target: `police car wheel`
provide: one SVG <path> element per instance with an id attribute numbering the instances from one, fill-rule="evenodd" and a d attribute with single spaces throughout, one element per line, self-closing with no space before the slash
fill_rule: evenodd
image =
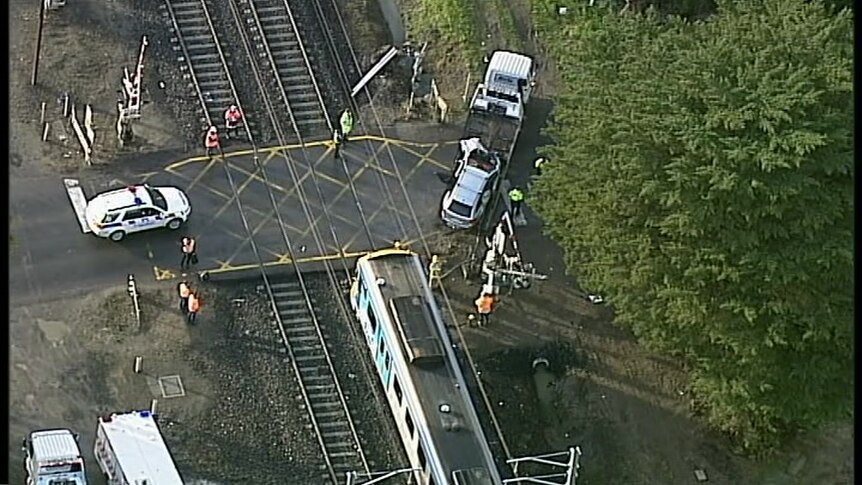
<path id="1" fill-rule="evenodd" d="M 180 219 L 173 219 L 168 222 L 167 227 L 172 230 L 176 230 L 180 228 L 182 224 L 182 220 Z"/>
<path id="2" fill-rule="evenodd" d="M 109 237 L 112 241 L 117 242 L 121 241 L 125 236 L 125 232 L 123 231 L 116 231 L 112 233 L 111 233 Z"/>

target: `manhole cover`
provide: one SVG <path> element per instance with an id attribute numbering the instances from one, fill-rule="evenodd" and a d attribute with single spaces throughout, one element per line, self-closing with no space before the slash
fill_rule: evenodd
<path id="1" fill-rule="evenodd" d="M 161 392 L 163 398 L 183 397 L 185 393 L 181 379 L 179 375 L 168 376 L 160 377 L 158 381 Z"/>

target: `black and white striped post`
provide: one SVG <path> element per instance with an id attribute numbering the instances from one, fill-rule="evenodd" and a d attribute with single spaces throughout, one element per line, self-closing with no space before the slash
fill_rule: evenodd
<path id="1" fill-rule="evenodd" d="M 128 292 L 132 299 L 134 305 L 134 309 L 136 320 L 139 329 L 141 325 L 141 311 L 139 301 L 139 293 L 137 289 L 136 282 L 133 274 L 128 274 Z"/>

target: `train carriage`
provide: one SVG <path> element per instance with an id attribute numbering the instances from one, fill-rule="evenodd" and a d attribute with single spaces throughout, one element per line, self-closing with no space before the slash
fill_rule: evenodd
<path id="1" fill-rule="evenodd" d="M 420 484 L 447 485 L 497 485 L 502 483 L 486 438 L 481 427 L 439 309 L 431 292 L 422 262 L 417 254 L 403 249 L 387 249 L 368 254 L 358 260 L 356 274 L 351 290 L 351 304 L 364 331 L 366 341 L 397 425 L 398 431 L 412 466 L 422 470 L 416 474 Z"/>

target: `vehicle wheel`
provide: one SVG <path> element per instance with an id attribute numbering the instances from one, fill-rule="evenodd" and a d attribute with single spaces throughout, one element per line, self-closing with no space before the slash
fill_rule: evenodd
<path id="1" fill-rule="evenodd" d="M 123 240 L 125 236 L 125 232 L 123 231 L 116 231 L 112 233 L 111 233 L 109 237 L 112 241 L 117 242 Z"/>
<path id="2" fill-rule="evenodd" d="M 180 228 L 183 222 L 181 219 L 171 219 L 167 225 L 168 228 L 172 230 L 176 230 Z"/>

